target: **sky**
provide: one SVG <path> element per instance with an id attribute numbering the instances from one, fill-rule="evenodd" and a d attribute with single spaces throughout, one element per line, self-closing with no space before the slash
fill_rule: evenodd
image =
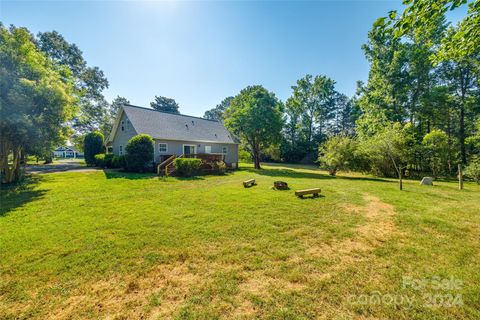
<path id="1" fill-rule="evenodd" d="M 109 88 L 103 93 L 109 101 L 118 95 L 128 98 L 132 104 L 147 107 L 156 94 L 173 98 L 180 104 L 180 113 L 201 116 L 227 96 L 233 96 L 248 85 L 262 85 L 284 102 L 291 94 L 291 86 L 300 78 L 308 74 L 316 75 L 323 74 L 335 80 L 337 90 L 351 97 L 355 92 L 357 80 L 366 80 L 368 76 L 368 65 L 361 48 L 374 21 L 392 10 L 402 11 L 401 1 L 260 1 L 194 1 L 170 1 L 166 2 L 150 1 L 10 1 L 0 0 L 0 21 L 4 24 L 26 27 L 33 33 L 56 30 L 81 49 L 88 64 L 102 69 L 109 81 Z"/>

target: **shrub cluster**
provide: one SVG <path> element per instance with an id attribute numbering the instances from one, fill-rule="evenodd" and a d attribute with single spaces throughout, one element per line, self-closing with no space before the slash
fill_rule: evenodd
<path id="1" fill-rule="evenodd" d="M 126 167 L 126 163 L 125 156 L 123 155 L 120 156 L 114 155 L 112 159 L 112 168 L 124 168 Z"/>
<path id="2" fill-rule="evenodd" d="M 154 152 L 153 140 L 151 136 L 146 134 L 141 134 L 135 136 L 130 139 L 125 149 L 127 153 L 125 158 L 126 162 L 126 168 L 128 171 L 139 172 L 143 172 L 148 171 L 152 164 L 153 164 Z"/>
<path id="3" fill-rule="evenodd" d="M 218 161 L 214 163 L 213 164 L 213 168 L 215 173 L 220 175 L 224 175 L 226 173 L 227 167 L 224 161 Z"/>
<path id="4" fill-rule="evenodd" d="M 193 176 L 199 173 L 201 168 L 202 162 L 200 159 L 192 158 L 178 158 L 176 159 L 175 159 L 173 164 L 177 174 L 180 176 L 183 176 L 188 177 Z"/>
<path id="5" fill-rule="evenodd" d="M 103 154 L 98 154 L 94 156 L 95 162 L 95 166 L 105 168 L 103 167 L 110 168 L 124 168 L 125 166 L 125 156 L 119 156 L 112 154 L 105 154 L 101 153 Z"/>
<path id="6" fill-rule="evenodd" d="M 97 154 L 94 156 L 95 162 L 95 166 L 103 168 L 106 167 L 106 160 L 105 162 L 106 155 L 102 153 L 103 154 Z"/>
<path id="7" fill-rule="evenodd" d="M 107 154 L 106 154 L 104 158 L 105 166 L 105 167 L 109 168 L 113 168 L 113 161 L 114 155 L 111 153 Z"/>

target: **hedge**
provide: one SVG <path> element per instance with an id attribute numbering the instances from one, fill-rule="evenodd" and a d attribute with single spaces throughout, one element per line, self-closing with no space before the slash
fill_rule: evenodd
<path id="1" fill-rule="evenodd" d="M 114 155 L 111 153 L 107 154 L 106 154 L 104 159 L 105 163 L 105 166 L 108 168 L 113 168 L 113 161 Z"/>
<path id="2" fill-rule="evenodd" d="M 114 155 L 112 159 L 112 168 L 125 168 L 126 164 L 125 156 L 123 155 L 120 156 Z"/>
<path id="3" fill-rule="evenodd" d="M 106 162 L 105 159 L 106 155 L 104 154 L 97 154 L 94 156 L 95 162 L 95 166 L 103 168 L 106 166 Z"/>
<path id="4" fill-rule="evenodd" d="M 199 173 L 201 168 L 202 162 L 200 159 L 192 158 L 178 158 L 174 160 L 173 164 L 177 175 L 182 176 L 188 177 L 193 176 Z"/>

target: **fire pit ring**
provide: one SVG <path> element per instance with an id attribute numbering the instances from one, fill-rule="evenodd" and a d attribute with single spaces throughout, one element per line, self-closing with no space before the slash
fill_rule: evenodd
<path id="1" fill-rule="evenodd" d="M 274 184 L 274 189 L 281 190 L 288 190 L 289 188 L 287 183 L 283 181 L 275 181 Z"/>

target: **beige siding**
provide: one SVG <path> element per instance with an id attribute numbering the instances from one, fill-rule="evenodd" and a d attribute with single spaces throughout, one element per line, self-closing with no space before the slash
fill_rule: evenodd
<path id="1" fill-rule="evenodd" d="M 181 141 L 155 139 L 155 162 L 159 162 L 162 155 L 179 155 L 183 154 L 183 145 L 194 145 L 196 149 L 195 152 L 198 153 L 205 153 L 205 146 L 211 146 L 211 153 L 222 153 L 222 148 L 225 147 L 227 148 L 227 154 L 226 152 L 225 162 L 229 164 L 238 162 L 238 145 L 234 144 L 208 143 L 203 142 Z M 167 148 L 167 152 L 159 152 L 159 143 L 166 143 L 168 147 Z"/>
<path id="2" fill-rule="evenodd" d="M 127 117 L 125 113 L 123 113 L 116 132 L 113 141 L 112 145 L 113 149 L 113 154 L 120 155 L 120 146 L 122 146 L 123 154 L 125 154 L 125 148 L 128 142 L 133 136 L 137 135 L 137 133 L 131 124 Z M 122 120 L 124 125 L 123 132 L 122 129 Z"/>

